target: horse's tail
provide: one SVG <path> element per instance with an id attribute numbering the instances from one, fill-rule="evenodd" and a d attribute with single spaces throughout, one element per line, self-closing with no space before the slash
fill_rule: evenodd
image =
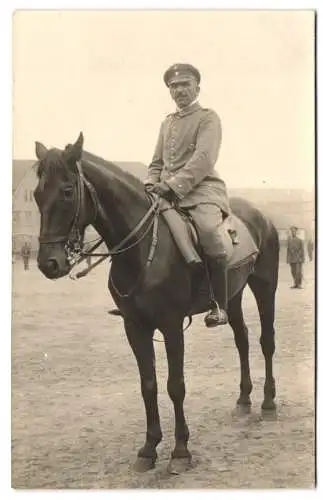
<path id="1" fill-rule="evenodd" d="M 279 234 L 277 229 L 271 219 L 267 217 L 267 234 L 260 247 L 260 251 L 259 262 L 263 272 L 266 267 L 265 274 L 271 285 L 272 292 L 275 293 L 277 288 L 278 282 L 279 269 L 280 253 L 280 245 Z M 269 262 L 270 266 L 268 267 Z"/>

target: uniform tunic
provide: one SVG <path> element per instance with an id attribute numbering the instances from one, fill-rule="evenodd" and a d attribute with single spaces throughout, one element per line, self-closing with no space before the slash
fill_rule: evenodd
<path id="1" fill-rule="evenodd" d="M 303 263 L 305 258 L 304 253 L 304 245 L 303 240 L 296 236 L 295 237 L 291 237 L 288 239 L 287 252 L 287 263 L 291 264 L 298 263 Z"/>
<path id="2" fill-rule="evenodd" d="M 148 176 L 144 183 L 154 184 L 160 181 L 165 181 L 178 198 L 180 207 L 188 209 L 196 224 L 199 231 L 200 240 L 206 254 L 211 256 L 223 253 L 224 248 L 217 230 L 218 225 L 222 223 L 222 213 L 229 214 L 230 210 L 226 187 L 224 182 L 214 168 L 218 156 L 222 138 L 221 122 L 217 114 L 212 109 L 202 108 L 198 103 L 194 103 L 190 107 L 167 116 L 161 125 L 158 139 L 152 161 L 148 168 Z"/>
<path id="3" fill-rule="evenodd" d="M 221 124 L 218 115 L 211 109 L 206 109 L 195 103 L 187 109 L 168 115 L 162 123 L 154 155 L 148 171 L 148 176 L 146 183 L 155 183 L 161 180 L 166 182 L 179 198 L 179 207 L 191 207 L 203 203 L 209 203 L 217 205 L 224 213 L 229 213 L 228 199 L 225 184 L 213 167 L 218 157 L 222 136 Z"/>
<path id="4" fill-rule="evenodd" d="M 301 285 L 303 277 L 302 269 L 305 258 L 304 253 L 304 242 L 297 236 L 293 237 L 293 236 L 288 239 L 287 252 L 287 263 L 290 264 L 291 272 L 295 285 L 297 286 Z"/>

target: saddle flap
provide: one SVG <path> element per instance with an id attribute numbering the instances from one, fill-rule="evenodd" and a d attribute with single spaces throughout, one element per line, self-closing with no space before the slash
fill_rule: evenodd
<path id="1" fill-rule="evenodd" d="M 160 208 L 161 208 L 161 213 L 168 226 L 173 237 L 179 249 L 185 260 L 189 265 L 201 263 L 202 260 L 197 250 L 198 237 L 189 221 L 189 219 L 179 212 L 166 200 L 162 200 Z"/>

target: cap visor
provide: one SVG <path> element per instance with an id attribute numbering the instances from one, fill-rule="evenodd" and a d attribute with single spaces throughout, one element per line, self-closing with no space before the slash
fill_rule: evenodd
<path id="1" fill-rule="evenodd" d="M 189 75 L 178 75 L 170 78 L 167 83 L 169 85 L 175 83 L 185 83 L 194 80 L 196 80 L 193 76 Z"/>

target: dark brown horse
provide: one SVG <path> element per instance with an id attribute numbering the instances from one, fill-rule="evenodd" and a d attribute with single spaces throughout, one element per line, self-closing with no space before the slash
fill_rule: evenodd
<path id="1" fill-rule="evenodd" d="M 146 441 L 139 451 L 135 466 L 137 470 L 144 471 L 154 467 L 157 456 L 156 449 L 162 438 L 157 399 L 157 387 L 153 338 L 154 330 L 159 328 L 164 338 L 169 368 L 167 389 L 174 406 L 175 418 L 175 445 L 170 463 L 170 470 L 177 472 L 185 469 L 191 465 L 191 456 L 188 448 L 189 432 L 184 414 L 183 405 L 185 394 L 184 371 L 184 345 L 183 324 L 185 317 L 194 312 L 194 302 L 201 279 L 201 275 L 193 275 L 181 255 L 164 220 L 159 217 L 159 227 L 151 223 L 157 219 L 151 201 L 146 195 L 143 184 L 137 179 L 114 165 L 83 150 L 83 134 L 74 144 L 66 146 L 64 150 L 48 149 L 40 143 L 36 143 L 38 184 L 34 194 L 41 215 L 38 260 L 39 268 L 48 279 L 56 279 L 68 274 L 71 268 L 70 256 L 81 250 L 85 228 L 91 223 L 103 239 L 113 258 L 109 278 L 109 291 L 122 314 L 127 338 L 136 358 L 140 374 L 142 396 L 145 404 L 147 422 Z M 272 363 L 275 346 L 274 332 L 275 294 L 277 285 L 279 250 L 277 231 L 269 220 L 246 201 L 239 199 L 231 199 L 232 210 L 247 226 L 259 250 L 259 254 L 253 268 L 241 267 L 229 276 L 229 298 L 228 315 L 239 354 L 241 367 L 240 394 L 237 403 L 239 408 L 247 408 L 251 405 L 250 395 L 252 388 L 249 365 L 248 329 L 244 322 L 241 304 L 243 291 L 247 283 L 255 296 L 260 314 L 261 330 L 260 342 L 265 360 L 265 376 L 263 409 L 274 410 L 275 386 Z M 148 256 L 151 256 L 158 228 L 158 239 L 151 265 L 147 266 Z M 215 342 L 219 331 L 213 329 Z M 206 301 L 204 311 L 209 306 Z"/>

